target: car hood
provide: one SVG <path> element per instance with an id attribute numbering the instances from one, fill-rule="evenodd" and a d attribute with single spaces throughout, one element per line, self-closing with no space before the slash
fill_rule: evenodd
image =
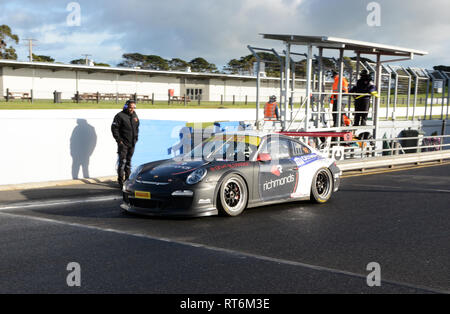
<path id="1" fill-rule="evenodd" d="M 144 168 L 142 172 L 137 176 L 137 180 L 145 181 L 158 182 L 170 182 L 175 179 L 184 179 L 191 173 L 195 170 L 210 163 L 204 160 L 182 161 L 178 161 L 171 159 L 169 159 L 153 167 L 148 168 Z"/>

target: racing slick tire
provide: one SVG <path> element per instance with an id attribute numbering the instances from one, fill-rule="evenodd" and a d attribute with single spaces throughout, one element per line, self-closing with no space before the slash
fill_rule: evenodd
<path id="1" fill-rule="evenodd" d="M 217 201 L 217 207 L 219 211 L 219 215 L 224 216 L 237 216 L 243 212 L 247 205 L 248 197 L 248 191 L 247 186 L 245 182 L 241 176 L 234 174 L 228 174 L 222 181 L 222 183 L 219 189 Z"/>
<path id="2" fill-rule="evenodd" d="M 316 173 L 313 179 L 311 189 L 311 200 L 317 203 L 323 203 L 327 202 L 330 198 L 332 194 L 333 190 L 333 184 L 334 180 L 331 171 L 327 168 L 320 168 Z"/>

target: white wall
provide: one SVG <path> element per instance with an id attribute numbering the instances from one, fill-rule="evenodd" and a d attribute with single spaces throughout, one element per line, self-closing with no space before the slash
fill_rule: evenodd
<path id="1" fill-rule="evenodd" d="M 114 175 L 116 162 L 116 144 L 112 137 L 110 128 L 113 117 L 119 110 L 0 110 L 0 141 L 1 145 L 0 164 L 0 185 L 72 179 L 72 164 L 74 157 L 81 154 L 71 150 L 71 143 L 78 147 L 77 149 L 83 151 L 92 144 L 96 136 L 95 147 L 89 159 L 89 177 L 97 177 Z M 248 120 L 255 119 L 255 109 L 188 109 L 182 110 L 167 109 L 141 110 L 137 109 L 137 113 L 140 119 L 165 120 L 174 120 L 194 122 L 222 121 L 231 120 Z M 75 131 L 78 125 L 77 120 L 83 120 L 80 127 Z M 80 168 L 79 178 L 84 177 Z"/>

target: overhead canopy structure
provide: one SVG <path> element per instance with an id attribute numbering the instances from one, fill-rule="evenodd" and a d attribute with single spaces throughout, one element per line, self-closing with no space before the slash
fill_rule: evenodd
<path id="1" fill-rule="evenodd" d="M 338 49 L 351 50 L 356 53 L 367 54 L 376 54 L 396 56 L 408 56 L 416 55 L 423 56 L 428 54 L 428 52 L 412 49 L 376 43 L 334 37 L 324 36 L 310 36 L 296 35 L 274 34 L 262 34 L 265 39 L 269 39 L 280 40 L 295 45 L 310 45 L 327 49 Z"/>
<path id="2" fill-rule="evenodd" d="M 337 104 L 338 111 L 335 131 L 342 131 L 341 124 L 342 92 L 344 69 L 344 55 L 345 51 L 350 51 L 356 54 L 356 73 L 359 74 L 360 59 L 360 55 L 365 54 L 376 55 L 375 82 L 378 89 L 378 95 L 381 91 L 382 64 L 395 61 L 411 60 L 416 56 L 423 56 L 428 54 L 427 52 L 414 49 L 405 48 L 383 44 L 326 36 L 313 36 L 282 34 L 260 34 L 266 39 L 282 41 L 286 45 L 285 54 L 285 61 L 283 77 L 285 82 L 281 92 L 282 97 L 281 101 L 284 109 L 282 120 L 282 129 L 287 130 L 294 120 L 291 119 L 289 126 L 288 123 L 287 115 L 288 107 L 288 93 L 290 89 L 291 82 L 290 78 L 291 46 L 296 45 L 307 46 L 306 61 L 306 91 L 305 98 L 306 100 L 304 124 L 303 131 L 308 131 L 310 122 L 310 118 L 311 96 L 325 94 L 319 81 L 319 88 L 318 92 L 312 92 L 313 88 L 312 83 L 312 70 L 313 48 L 317 48 L 319 52 L 319 57 L 318 62 L 319 66 L 320 78 L 322 74 L 322 65 L 323 51 L 330 49 L 339 51 L 339 60 L 337 63 L 339 71 L 339 88 Z M 373 130 L 373 135 L 376 139 L 378 131 L 378 117 L 380 102 L 378 98 L 374 100 L 373 120 L 374 120 Z M 383 60 L 382 61 L 381 57 L 391 57 Z M 257 111 L 257 126 L 258 124 L 258 109 Z M 259 102 L 257 102 L 257 110 L 259 107 Z"/>

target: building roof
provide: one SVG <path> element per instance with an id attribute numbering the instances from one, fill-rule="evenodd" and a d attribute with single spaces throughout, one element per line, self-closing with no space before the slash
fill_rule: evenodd
<path id="1" fill-rule="evenodd" d="M 412 49 L 382 44 L 361 41 L 327 36 L 308 36 L 300 35 L 278 34 L 260 34 L 266 39 L 280 40 L 295 45 L 310 45 L 318 47 L 322 47 L 328 49 L 339 49 L 352 50 L 364 54 L 379 54 L 384 55 L 405 56 L 418 55 L 422 56 L 428 54 L 428 52 Z"/>
<path id="2" fill-rule="evenodd" d="M 0 59 L 0 67 L 11 67 L 14 69 L 26 68 L 47 69 L 55 72 L 58 71 L 81 71 L 91 73 L 115 73 L 121 75 L 132 75 L 136 74 L 154 76 L 170 76 L 183 77 L 193 79 L 227 79 L 250 80 L 255 80 L 257 76 L 213 73 L 194 72 L 176 71 L 165 71 L 141 69 L 134 68 L 118 67 L 93 66 L 83 65 L 66 64 L 45 62 L 32 62 Z M 279 80 L 279 78 L 273 77 L 263 77 L 262 80 Z"/>

